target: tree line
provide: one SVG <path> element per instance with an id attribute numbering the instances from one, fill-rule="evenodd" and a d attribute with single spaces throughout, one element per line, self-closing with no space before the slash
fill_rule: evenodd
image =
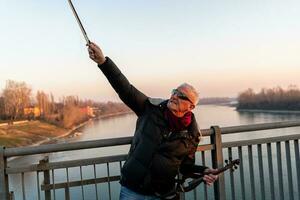
<path id="1" fill-rule="evenodd" d="M 37 119 L 42 120 L 66 128 L 70 128 L 87 120 L 92 117 L 96 117 L 104 114 L 129 111 L 129 108 L 125 105 L 121 103 L 107 102 L 108 103 L 97 102 L 90 100 L 82 100 L 77 97 L 79 96 L 67 96 L 63 97 L 57 102 L 55 101 L 52 93 L 48 94 L 41 90 L 37 91 L 35 95 L 32 94 L 32 90 L 25 82 L 21 82 L 10 80 L 8 80 L 0 96 L 0 121 L 6 121 L 10 122 L 12 121 L 30 119 L 28 120 Z"/>
<path id="2" fill-rule="evenodd" d="M 242 92 L 238 95 L 238 104 L 237 109 L 252 109 L 275 110 L 300 110 L 300 91 L 297 87 L 292 85 L 293 86 L 289 86 L 286 90 L 280 87 L 272 88 L 271 89 L 263 88 L 260 92 L 256 93 L 250 88 Z"/>

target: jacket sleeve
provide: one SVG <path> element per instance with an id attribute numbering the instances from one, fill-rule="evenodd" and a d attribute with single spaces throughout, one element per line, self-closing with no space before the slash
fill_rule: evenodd
<path id="1" fill-rule="evenodd" d="M 106 77 L 115 91 L 116 91 L 122 101 L 131 109 L 138 115 L 142 114 L 145 108 L 145 103 L 148 98 L 147 96 L 133 86 L 121 72 L 118 68 L 110 58 L 106 57 L 106 61 L 102 64 L 98 66 Z"/>
<path id="2" fill-rule="evenodd" d="M 209 168 L 205 166 L 195 165 L 195 154 L 197 147 L 193 147 L 188 156 L 186 156 L 182 163 L 180 167 L 180 173 L 183 173 L 181 174 L 186 175 L 192 173 L 203 173 L 205 169 Z"/>
<path id="3" fill-rule="evenodd" d="M 181 166 L 180 171 L 181 174 L 186 175 L 193 173 L 198 173 L 203 174 L 201 173 L 205 172 L 203 171 L 209 167 L 197 165 L 194 164 L 190 165 L 185 164 Z"/>

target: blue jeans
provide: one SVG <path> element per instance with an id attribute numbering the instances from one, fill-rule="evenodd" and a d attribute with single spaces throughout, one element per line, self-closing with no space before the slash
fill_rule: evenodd
<path id="1" fill-rule="evenodd" d="M 119 199 L 122 200 L 159 200 L 161 199 L 155 196 L 150 196 L 139 194 L 123 186 L 121 186 L 120 197 Z"/>

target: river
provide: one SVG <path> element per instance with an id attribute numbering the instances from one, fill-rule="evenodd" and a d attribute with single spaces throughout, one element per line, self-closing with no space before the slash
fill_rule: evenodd
<path id="1" fill-rule="evenodd" d="M 194 111 L 196 118 L 201 129 L 208 128 L 213 125 L 217 125 L 221 127 L 241 125 L 269 122 L 274 122 L 296 120 L 300 120 L 300 113 L 279 113 L 247 112 L 237 112 L 234 107 L 211 105 L 202 105 L 196 107 Z M 109 138 L 115 138 L 119 137 L 132 136 L 135 128 L 136 117 L 133 113 L 109 118 L 92 121 L 78 131 L 81 133 L 78 137 L 66 138 L 59 141 L 60 143 L 91 140 Z M 66 160 L 122 154 L 128 151 L 129 146 L 123 146 L 121 147 L 111 147 L 99 149 L 93 149 L 81 151 L 62 152 L 48 155 L 51 162 L 55 161 Z M 290 128 L 271 130 L 253 132 L 237 134 L 229 134 L 222 137 L 223 141 L 235 141 L 292 134 L 300 131 L 300 127 Z M 36 173 L 27 173 L 25 176 L 25 183 L 26 199 L 37 199 Z M 36 155 L 15 159 L 9 162 L 9 166 L 24 166 L 36 162 L 46 155 Z M 10 190 L 15 191 L 16 199 L 21 199 L 21 186 L 20 188 L 21 179 L 21 175 L 12 175 L 9 177 L 10 185 Z M 62 182 L 66 181 L 65 170 L 55 170 L 55 182 Z M 93 199 L 96 197 L 89 196 L 96 191 L 94 186 L 85 186 L 84 190 L 85 199 Z M 103 184 L 98 184 L 99 189 L 98 192 L 101 199 L 107 199 L 107 187 Z M 82 199 L 81 188 L 71 189 L 71 199 Z M 83 178 L 93 178 L 91 171 L 93 171 L 92 167 L 83 167 Z M 119 186 L 117 182 L 112 184 L 113 199 L 118 199 Z M 70 180 L 76 180 L 78 177 L 78 169 L 74 168 L 69 171 Z M 106 171 L 104 166 L 98 166 L 96 171 L 97 175 L 101 175 L 105 176 Z M 63 199 L 63 190 L 56 192 L 56 199 Z M 118 170 L 118 166 L 111 165 L 112 173 Z M 209 139 L 203 138 L 202 143 L 207 143 Z M 42 177 L 40 174 L 40 182 L 42 182 Z"/>

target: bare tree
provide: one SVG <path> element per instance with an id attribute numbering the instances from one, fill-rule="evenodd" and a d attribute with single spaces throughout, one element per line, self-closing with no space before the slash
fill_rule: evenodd
<path id="1" fill-rule="evenodd" d="M 4 119 L 5 117 L 5 108 L 4 101 L 4 97 L 1 96 L 0 99 L 0 119 Z"/>
<path id="2" fill-rule="evenodd" d="M 78 96 L 66 96 L 68 97 L 64 97 L 64 103 L 65 107 L 72 106 L 79 106 L 79 100 Z"/>
<path id="3" fill-rule="evenodd" d="M 55 111 L 55 103 L 53 94 L 51 92 L 50 97 L 50 114 L 53 114 Z"/>
<path id="4" fill-rule="evenodd" d="M 42 119 L 43 117 L 44 119 L 46 115 L 50 114 L 50 109 L 51 105 L 49 104 L 51 104 L 49 100 L 49 97 L 45 92 L 41 91 L 37 91 L 36 99 L 37 101 L 37 106 L 39 107 Z"/>
<path id="5" fill-rule="evenodd" d="M 24 108 L 30 104 L 30 102 L 31 88 L 24 82 L 17 82 L 12 80 L 8 80 L 6 83 L 6 87 L 3 91 L 4 102 L 5 108 L 5 113 L 6 115 L 11 117 L 11 119 L 16 119 L 23 116 L 24 112 Z"/>
<path id="6" fill-rule="evenodd" d="M 80 103 L 78 96 L 68 96 L 63 98 L 64 107 L 63 110 L 63 126 L 66 128 L 70 128 L 75 125 L 85 121 L 88 118 L 87 113 L 83 112 L 79 105 L 79 101 Z"/>

